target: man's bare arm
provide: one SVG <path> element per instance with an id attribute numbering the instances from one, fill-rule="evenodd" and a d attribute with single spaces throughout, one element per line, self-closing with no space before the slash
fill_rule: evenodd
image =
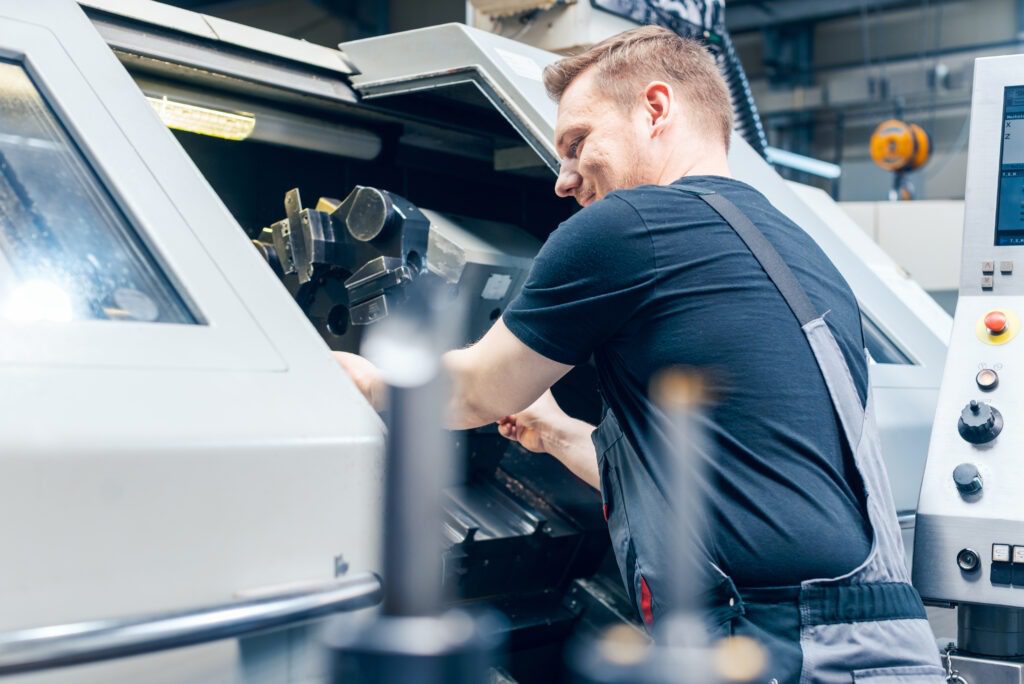
<path id="1" fill-rule="evenodd" d="M 555 362 L 532 350 L 511 333 L 500 318 L 480 341 L 468 348 L 452 351 L 444 355 L 443 362 L 452 380 L 452 395 L 447 414 L 446 425 L 452 429 L 467 429 L 493 423 L 506 416 L 517 413 L 529 406 L 573 367 Z M 353 380 L 366 399 L 378 410 L 384 409 L 386 387 L 378 369 L 371 363 L 358 355 L 335 351 L 335 358 Z"/>
<path id="2" fill-rule="evenodd" d="M 493 423 L 506 416 L 514 414 L 528 407 L 573 367 L 553 361 L 531 349 L 508 330 L 500 317 L 481 340 L 470 347 L 446 353 L 443 360 L 452 380 L 452 396 L 447 417 L 448 428 L 467 429 Z"/>

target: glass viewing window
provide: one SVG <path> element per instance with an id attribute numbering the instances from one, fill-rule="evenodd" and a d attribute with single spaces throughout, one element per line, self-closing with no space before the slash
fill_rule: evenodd
<path id="1" fill-rule="evenodd" d="M 1011 86 L 1005 88 L 1001 135 L 1001 143 L 995 241 L 996 246 L 1011 245 L 1024 245 L 1024 86 Z"/>
<path id="2" fill-rule="evenodd" d="M 193 324 L 197 321 L 113 200 L 21 65 L 0 59 L 0 320 L 36 321 L 111 320 Z"/>

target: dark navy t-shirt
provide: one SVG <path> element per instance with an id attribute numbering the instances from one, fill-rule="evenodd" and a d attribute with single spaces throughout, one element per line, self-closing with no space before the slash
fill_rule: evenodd
<path id="1" fill-rule="evenodd" d="M 520 294 L 502 316 L 507 327 L 531 349 L 554 361 L 575 366 L 594 358 L 603 395 L 635 451 L 647 460 L 671 451 L 659 442 L 647 390 L 654 374 L 673 365 L 701 371 L 714 402 L 707 410 L 710 450 L 706 455 L 707 492 L 712 537 L 707 545 L 714 561 L 741 587 L 794 585 L 806 579 L 838 576 L 858 566 L 870 552 L 870 532 L 864 512 L 863 488 L 821 375 L 797 319 L 739 237 L 702 199 L 673 186 L 645 186 L 614 192 L 563 222 L 547 239 Z M 858 305 L 846 282 L 813 240 L 752 187 L 734 179 L 706 176 L 685 178 L 678 182 L 719 193 L 734 202 L 766 236 L 795 274 L 816 308 L 823 313 L 845 356 L 863 400 L 867 391 L 867 370 Z"/>

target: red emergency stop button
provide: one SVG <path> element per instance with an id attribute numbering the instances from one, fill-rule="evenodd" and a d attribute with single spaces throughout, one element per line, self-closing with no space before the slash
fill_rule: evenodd
<path id="1" fill-rule="evenodd" d="M 1000 335 L 1006 332 L 1007 328 L 1007 315 L 1001 311 L 992 311 L 985 316 L 984 320 L 984 324 L 991 335 Z"/>

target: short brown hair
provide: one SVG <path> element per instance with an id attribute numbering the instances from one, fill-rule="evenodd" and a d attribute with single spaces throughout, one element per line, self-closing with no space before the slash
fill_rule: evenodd
<path id="1" fill-rule="evenodd" d="M 683 101 L 695 107 L 701 125 L 712 135 L 720 135 L 728 150 L 732 124 L 732 107 L 728 89 L 710 53 L 697 41 L 682 37 L 663 27 L 648 25 L 629 30 L 611 37 L 576 55 L 564 58 L 546 67 L 543 72 L 544 84 L 549 95 L 557 102 L 572 82 L 581 74 L 592 67 L 597 69 L 597 77 L 614 100 L 623 107 L 633 107 L 643 86 L 653 80 L 665 80 L 677 89 Z"/>

